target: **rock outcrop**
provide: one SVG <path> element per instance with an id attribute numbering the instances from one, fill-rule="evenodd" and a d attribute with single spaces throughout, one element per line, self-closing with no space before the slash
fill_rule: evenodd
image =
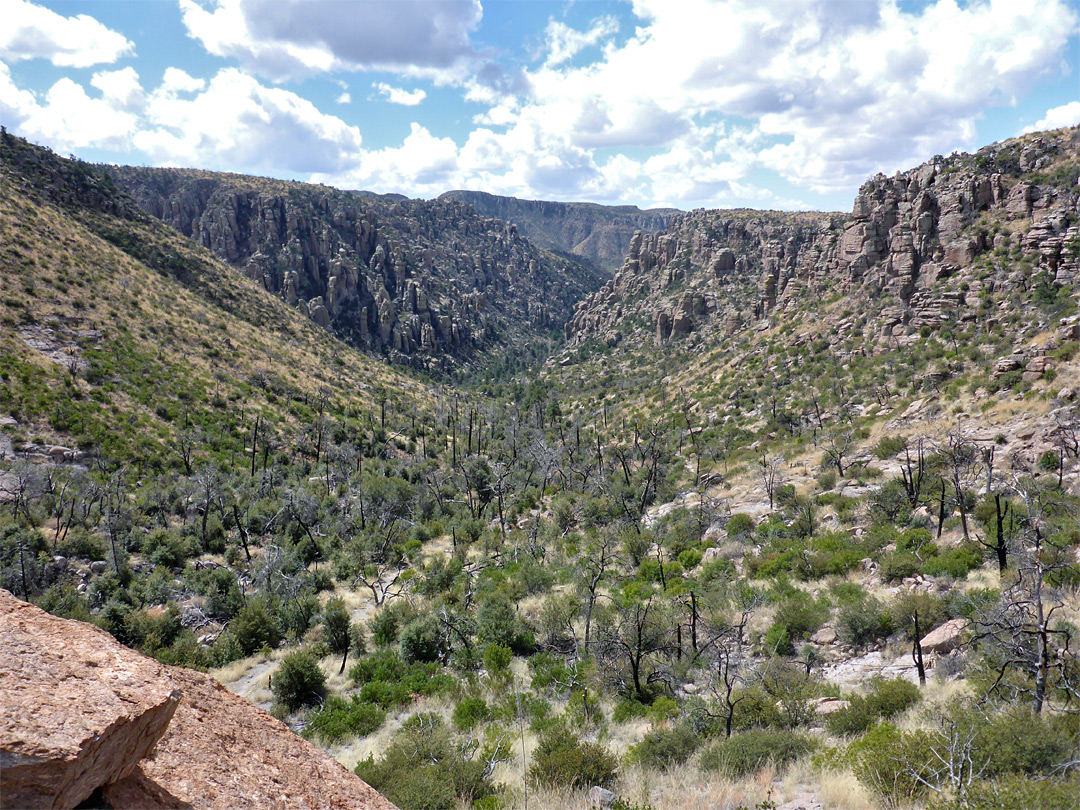
<path id="1" fill-rule="evenodd" d="M 483 215 L 497 218 L 515 224 L 524 236 L 538 246 L 580 256 L 610 272 L 616 270 L 622 262 L 628 241 L 635 231 L 652 232 L 663 230 L 674 217 L 682 212 L 677 209 L 662 208 L 642 210 L 634 206 L 611 206 L 588 203 L 570 203 L 521 199 L 468 190 L 455 190 L 440 195 L 439 200 L 455 200 L 468 203 Z"/>
<path id="2" fill-rule="evenodd" d="M 707 330 L 730 335 L 732 326 L 811 305 L 829 296 L 862 296 L 882 343 L 895 344 L 921 329 L 939 330 L 951 324 L 994 320 L 995 313 L 986 309 L 990 294 L 1006 290 L 1052 298 L 1060 288 L 1074 286 L 1080 274 L 1080 192 L 1075 174 L 1080 148 L 1080 127 L 992 145 L 972 155 L 939 156 L 914 170 L 870 179 L 858 192 L 851 215 L 738 211 L 696 211 L 675 217 L 663 232 L 634 234 L 621 269 L 605 286 L 579 303 L 564 330 L 572 345 L 594 337 L 611 346 L 630 330 L 629 323 L 644 321 L 659 343 Z"/>
<path id="3" fill-rule="evenodd" d="M 182 696 L 161 665 L 124 647 L 104 631 L 82 623 L 58 619 L 0 589 L 0 737 L 0 803 L 7 808 L 72 808 L 101 786 L 125 778 L 165 732 Z"/>
<path id="4" fill-rule="evenodd" d="M 924 653 L 931 654 L 946 654 L 959 647 L 963 640 L 963 633 L 967 626 L 967 622 L 963 619 L 951 619 L 929 633 L 921 639 L 920 644 Z"/>
<path id="5" fill-rule="evenodd" d="M 187 170 L 102 167 L 146 212 L 174 227 L 307 316 L 353 344 L 388 355 L 393 361 L 428 367 L 443 367 L 477 360 L 481 352 L 524 345 L 559 331 L 577 301 L 604 281 L 600 270 L 542 251 L 520 235 L 517 226 L 478 214 L 471 205 L 451 199 L 428 201 L 345 192 L 326 187 Z"/>
<path id="6" fill-rule="evenodd" d="M 183 807 L 228 810 L 283 808 L 392 810 L 395 806 L 329 756 L 291 732 L 284 724 L 230 691 L 209 676 L 179 668 L 169 668 L 169 676 L 185 695 L 164 737 L 159 742 L 153 755 L 142 761 L 129 777 L 106 788 L 102 793 L 112 807 L 150 810 Z"/>
<path id="7" fill-rule="evenodd" d="M 105 632 L 85 623 L 57 618 L 0 590 L 0 785 L 0 806 L 15 808 L 73 808 L 88 798 L 114 808 L 137 810 L 184 808 L 351 808 L 355 810 L 395 810 L 392 804 L 329 756 L 292 733 L 284 724 L 227 690 L 206 674 L 165 666 L 124 647 Z"/>

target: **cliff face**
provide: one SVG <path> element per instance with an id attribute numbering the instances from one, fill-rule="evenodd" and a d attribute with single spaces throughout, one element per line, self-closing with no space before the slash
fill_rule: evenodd
<path id="1" fill-rule="evenodd" d="M 483 215 L 494 217 L 517 225 L 524 236 L 539 246 L 580 256 L 609 272 L 619 267 L 625 255 L 626 245 L 635 231 L 652 232 L 664 229 L 673 218 L 681 212 L 676 209 L 640 209 L 635 206 L 608 206 L 596 204 L 525 200 L 475 191 L 457 190 L 442 194 L 439 200 L 455 200 L 468 203 Z"/>
<path id="2" fill-rule="evenodd" d="M 193 171 L 123 167 L 109 170 L 116 183 L 131 194 L 140 207 L 205 247 L 315 321 L 354 344 L 387 354 L 397 362 L 440 368 L 473 361 L 481 351 L 520 349 L 558 329 L 570 314 L 574 303 L 601 283 L 599 272 L 542 251 L 520 236 L 516 227 L 481 215 L 462 202 L 405 200 L 346 193 L 323 187 Z"/>
<path id="3" fill-rule="evenodd" d="M 989 295 L 1012 289 L 1025 293 L 1074 287 L 1080 272 L 1080 239 L 1077 176 L 1080 172 L 1080 128 L 1023 138 L 984 148 L 974 155 L 939 157 L 911 171 L 872 178 L 859 190 L 851 215 L 788 214 L 746 211 L 697 211 L 676 217 L 662 233 L 633 235 L 624 265 L 604 287 L 580 303 L 564 330 L 573 344 L 593 337 L 612 344 L 633 330 L 631 323 L 646 324 L 659 342 L 704 329 L 731 333 L 746 323 L 774 313 L 810 306 L 833 294 L 865 298 L 883 338 L 899 338 L 922 326 L 936 329 L 953 320 L 975 320 Z"/>

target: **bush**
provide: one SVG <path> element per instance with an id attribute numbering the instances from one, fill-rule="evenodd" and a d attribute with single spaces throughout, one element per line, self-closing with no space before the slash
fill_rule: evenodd
<path id="1" fill-rule="evenodd" d="M 398 732 L 378 763 L 371 757 L 357 765 L 355 773 L 398 806 L 412 810 L 452 810 L 462 801 L 466 806 L 495 794 L 495 786 L 485 774 L 485 763 L 465 756 L 462 749 L 435 717 L 417 716 L 408 720 Z"/>
<path id="2" fill-rule="evenodd" d="M 487 645 L 484 651 L 484 667 L 490 676 L 500 678 L 505 677 L 509 670 L 513 655 L 512 651 L 509 647 L 495 643 Z"/>
<path id="3" fill-rule="evenodd" d="M 416 617 L 410 605 L 402 599 L 385 606 L 369 622 L 373 643 L 379 646 L 389 646 L 397 641 L 401 627 Z"/>
<path id="4" fill-rule="evenodd" d="M 669 729 L 659 728 L 650 731 L 638 744 L 631 747 L 627 757 L 632 761 L 647 767 L 665 770 L 673 766 L 683 764 L 700 748 L 705 738 L 688 723 L 681 723 Z"/>
<path id="5" fill-rule="evenodd" d="M 914 640 L 914 616 L 918 614 L 920 634 L 924 636 L 950 618 L 948 606 L 945 600 L 933 594 L 920 591 L 914 591 L 897 596 L 890 609 L 897 629 L 903 632 L 908 640 Z"/>
<path id="6" fill-rule="evenodd" d="M 687 549 L 678 554 L 678 561 L 684 570 L 690 571 L 697 566 L 701 561 L 703 557 L 703 553 L 695 549 Z"/>
<path id="7" fill-rule="evenodd" d="M 891 614 L 879 600 L 869 596 L 864 599 L 845 603 L 839 608 L 837 622 L 837 634 L 844 642 L 853 646 L 863 646 L 890 635 L 895 628 Z"/>
<path id="8" fill-rule="evenodd" d="M 647 715 L 648 707 L 644 704 L 634 699 L 622 699 L 615 707 L 612 713 L 612 721 L 616 723 L 625 723 L 633 719 L 643 718 Z"/>
<path id="9" fill-rule="evenodd" d="M 768 629 L 763 639 L 764 650 L 771 655 L 789 656 L 794 654 L 795 650 L 794 645 L 786 628 L 780 622 L 774 622 Z"/>
<path id="10" fill-rule="evenodd" d="M 921 696 L 918 687 L 901 678 L 890 680 L 875 678 L 871 683 L 870 692 L 866 695 L 855 695 L 850 698 L 848 707 L 837 711 L 828 716 L 827 723 L 829 730 L 835 734 L 851 735 L 864 732 L 881 719 L 888 719 L 907 709 L 919 701 Z"/>
<path id="11" fill-rule="evenodd" d="M 893 458 L 903 451 L 907 443 L 903 437 L 899 436 L 883 436 L 874 448 L 874 456 L 880 460 L 887 460 Z"/>
<path id="12" fill-rule="evenodd" d="M 434 616 L 427 615 L 413 620 L 402 629 L 399 645 L 402 659 L 407 662 L 434 662 L 439 660 L 446 652 L 445 642 L 439 622 Z"/>
<path id="13" fill-rule="evenodd" d="M 320 708 L 308 715 L 304 735 L 310 737 L 315 737 L 327 746 L 355 736 L 366 736 L 375 732 L 382 724 L 385 718 L 385 712 L 376 705 L 361 701 L 358 695 L 353 695 L 350 701 L 337 696 L 328 697 Z"/>
<path id="14" fill-rule="evenodd" d="M 1080 805 L 1080 780 L 1074 777 L 1065 779 L 1057 778 L 1034 779 L 1018 775 L 1012 775 L 993 781 L 979 780 L 968 786 L 961 800 L 938 799 L 930 803 L 929 810 L 1000 810 L 1004 808 L 1037 808 L 1041 810 L 1076 810 Z"/>
<path id="15" fill-rule="evenodd" d="M 775 614 L 775 623 L 785 629 L 789 637 L 793 641 L 807 638 L 819 629 L 828 617 L 830 609 L 827 602 L 814 600 L 807 593 L 800 591 L 794 591 L 782 602 Z"/>
<path id="16" fill-rule="evenodd" d="M 952 549 L 941 555 L 932 557 L 925 562 L 920 569 L 923 574 L 929 576 L 938 576 L 947 575 L 957 579 L 963 579 L 970 571 L 982 566 L 982 552 L 977 548 L 969 546 Z"/>
<path id="17" fill-rule="evenodd" d="M 766 730 L 752 730 L 737 734 L 710 747 L 701 756 L 700 763 L 702 770 L 719 772 L 730 778 L 740 778 L 756 773 L 770 763 L 780 768 L 814 749 L 814 742 L 806 735 L 788 731 Z"/>
<path id="18" fill-rule="evenodd" d="M 142 544 L 142 553 L 152 563 L 170 568 L 177 568 L 182 567 L 188 558 L 198 553 L 198 549 L 192 538 L 186 538 L 162 528 L 156 528 L 147 535 Z"/>
<path id="19" fill-rule="evenodd" d="M 264 648 L 274 648 L 281 642 L 281 632 L 276 621 L 271 617 L 263 603 L 252 601 L 243 607 L 229 624 L 227 633 L 234 637 L 243 656 L 249 656 Z"/>
<path id="20" fill-rule="evenodd" d="M 325 678 L 314 656 L 305 650 L 285 656 L 277 670 L 273 673 L 272 690 L 277 700 L 291 710 L 319 701 L 324 693 Z"/>
<path id="21" fill-rule="evenodd" d="M 466 731 L 470 730 L 477 725 L 490 717 L 490 710 L 482 697 L 470 697 L 464 699 L 455 706 L 453 713 L 453 720 L 454 726 L 461 730 Z"/>
<path id="22" fill-rule="evenodd" d="M 597 785 L 607 788 L 613 784 L 618 774 L 616 757 L 600 744 L 582 742 L 564 725 L 558 724 L 545 731 L 541 736 L 528 771 L 530 781 L 539 787 L 582 789 Z"/>
<path id="23" fill-rule="evenodd" d="M 749 515 L 742 513 L 735 513 L 728 521 L 725 528 L 728 538 L 734 540 L 740 540 L 749 537 L 754 532 L 754 521 Z"/>
<path id="24" fill-rule="evenodd" d="M 857 778 L 889 805 L 895 805 L 922 797 L 928 792 L 926 781 L 933 779 L 933 756 L 929 747 L 922 738 L 914 734 L 903 734 L 886 721 L 869 730 L 863 737 L 851 743 L 846 750 L 846 757 Z"/>
<path id="25" fill-rule="evenodd" d="M 894 583 L 919 573 L 923 563 L 913 554 L 909 552 L 896 552 L 882 557 L 879 563 L 878 573 L 884 583 Z"/>

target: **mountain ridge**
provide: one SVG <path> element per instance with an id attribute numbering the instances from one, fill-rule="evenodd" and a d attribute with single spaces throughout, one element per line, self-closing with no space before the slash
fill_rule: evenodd
<path id="1" fill-rule="evenodd" d="M 603 282 L 596 270 L 532 246 L 511 224 L 479 215 L 472 207 L 456 201 L 426 201 L 360 194 L 319 186 L 191 170 L 103 167 L 106 172 L 149 214 L 158 217 L 315 321 L 356 346 L 382 354 L 399 363 L 444 371 L 483 363 L 485 355 L 496 354 L 509 363 L 543 355 L 581 295 Z"/>
<path id="2" fill-rule="evenodd" d="M 437 198 L 465 201 L 482 214 L 511 222 L 518 226 L 524 236 L 540 246 L 579 256 L 610 272 L 620 265 L 630 238 L 635 230 L 653 231 L 663 229 L 672 217 L 683 212 L 673 208 L 642 209 L 632 205 L 607 205 L 585 202 L 561 202 L 523 199 L 469 190 L 452 190 L 442 194 Z"/>

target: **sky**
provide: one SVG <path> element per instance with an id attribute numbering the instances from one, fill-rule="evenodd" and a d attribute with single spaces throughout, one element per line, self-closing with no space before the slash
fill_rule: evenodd
<path id="1" fill-rule="evenodd" d="M 445 0 L 0 0 L 0 125 L 31 140 L 92 162 L 206 168 L 428 198 L 461 187 L 526 198 L 678 207 L 849 210 L 858 186 L 878 171 L 890 174 L 955 150 L 969 151 L 1024 132 L 1080 124 L 1080 0 L 642 0 L 581 2 Z"/>

